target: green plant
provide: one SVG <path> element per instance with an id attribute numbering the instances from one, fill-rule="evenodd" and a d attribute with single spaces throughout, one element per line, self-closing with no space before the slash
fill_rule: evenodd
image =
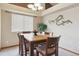
<path id="1" fill-rule="evenodd" d="M 39 23 L 37 26 L 38 31 L 42 32 L 46 30 L 47 29 L 47 25 L 43 23 Z"/>

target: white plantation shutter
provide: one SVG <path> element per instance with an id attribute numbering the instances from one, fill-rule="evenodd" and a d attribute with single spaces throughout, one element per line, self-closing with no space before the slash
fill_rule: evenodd
<path id="1" fill-rule="evenodd" d="M 12 14 L 12 30 L 11 28 L 12 32 L 16 32 L 27 31 L 33 31 L 33 17 L 29 16 L 27 16 L 16 14 Z"/>
<path id="2" fill-rule="evenodd" d="M 24 24 L 23 22 L 24 26 L 23 24 L 23 30 L 26 31 L 33 31 L 33 17 L 28 16 L 24 16 L 24 21 L 23 19 Z"/>

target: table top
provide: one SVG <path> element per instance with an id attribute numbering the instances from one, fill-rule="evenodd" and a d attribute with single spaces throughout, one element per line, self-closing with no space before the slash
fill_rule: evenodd
<path id="1" fill-rule="evenodd" d="M 25 38 L 29 41 L 36 41 L 45 40 L 50 36 L 48 35 L 36 35 L 36 36 L 32 33 L 28 33 L 30 34 L 20 34 L 25 36 L 23 37 Z"/>

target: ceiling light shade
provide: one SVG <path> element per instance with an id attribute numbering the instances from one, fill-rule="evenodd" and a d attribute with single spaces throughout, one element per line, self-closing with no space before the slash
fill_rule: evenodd
<path id="1" fill-rule="evenodd" d="M 34 6 L 32 4 L 28 4 L 28 8 L 33 8 Z"/>
<path id="2" fill-rule="evenodd" d="M 39 9 L 37 10 L 43 10 L 43 7 L 41 6 L 37 8 Z"/>

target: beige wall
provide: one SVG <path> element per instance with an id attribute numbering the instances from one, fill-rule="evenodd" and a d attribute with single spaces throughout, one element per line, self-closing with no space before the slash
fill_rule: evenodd
<path id="1" fill-rule="evenodd" d="M 48 31 L 55 33 L 52 35 L 61 35 L 60 42 L 60 46 L 69 50 L 73 51 L 77 53 L 79 53 L 79 45 L 78 47 L 79 43 L 79 4 L 77 5 L 71 6 L 67 8 L 63 9 L 60 10 L 53 13 L 53 12 L 47 15 L 46 14 L 43 18 L 45 24 L 46 23 L 48 27 Z M 57 26 L 55 22 L 48 23 L 52 20 L 55 20 L 59 15 L 63 15 L 64 19 L 62 19 L 63 21 L 68 20 L 72 21 L 72 25 L 71 23 L 67 24 L 67 23 L 63 25 L 58 26 L 58 24 Z M 63 4 L 66 5 L 68 4 Z M 51 9 L 51 11 L 52 11 L 52 10 Z"/>
<path id="2" fill-rule="evenodd" d="M 37 24 L 41 22 L 42 22 L 42 16 L 36 16 L 35 18 L 34 16 L 33 24 L 33 28 L 37 30 Z"/>
<path id="3" fill-rule="evenodd" d="M 0 11 L 0 49 L 1 47 L 1 9 Z"/>
<path id="4" fill-rule="evenodd" d="M 2 37 L 1 42 L 1 46 L 4 47 L 10 46 L 18 44 L 18 40 L 17 35 L 16 33 L 11 32 L 11 14 L 4 11 L 2 11 L 1 14 L 2 18 L 1 16 L 2 20 L 1 18 L 1 39 Z"/>

